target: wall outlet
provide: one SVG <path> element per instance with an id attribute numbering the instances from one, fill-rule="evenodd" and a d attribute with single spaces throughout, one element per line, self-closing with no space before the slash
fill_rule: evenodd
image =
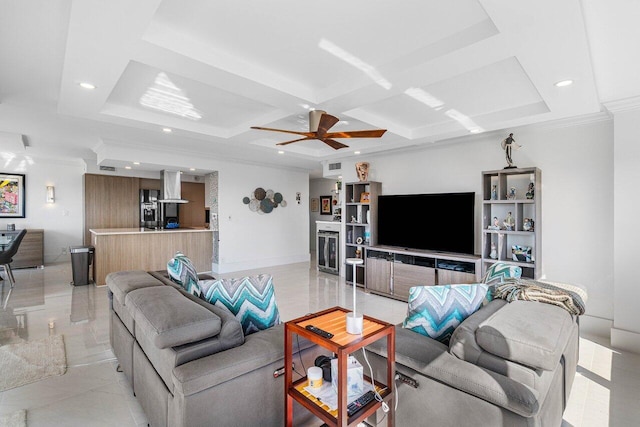
<path id="1" fill-rule="evenodd" d="M 67 251 L 68 251 L 67 247 L 62 247 L 61 250 L 63 255 L 67 255 Z"/>

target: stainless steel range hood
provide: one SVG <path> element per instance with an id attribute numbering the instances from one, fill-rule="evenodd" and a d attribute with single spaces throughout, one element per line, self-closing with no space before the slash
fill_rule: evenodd
<path id="1" fill-rule="evenodd" d="M 175 171 L 161 170 L 161 188 L 160 199 L 156 202 L 165 203 L 188 203 L 188 200 L 181 199 L 181 186 L 180 171 Z"/>

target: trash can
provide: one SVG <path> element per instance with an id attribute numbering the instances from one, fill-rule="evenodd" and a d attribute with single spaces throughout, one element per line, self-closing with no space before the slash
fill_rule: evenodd
<path id="1" fill-rule="evenodd" d="M 92 246 L 70 246 L 69 251 L 71 256 L 72 266 L 72 273 L 73 279 L 71 283 L 73 286 L 87 285 L 93 282 L 93 276 L 90 282 L 90 267 L 93 263 L 94 254 L 95 248 Z"/>

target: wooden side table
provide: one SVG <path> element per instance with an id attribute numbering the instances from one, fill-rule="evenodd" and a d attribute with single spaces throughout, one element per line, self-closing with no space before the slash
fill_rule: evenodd
<path id="1" fill-rule="evenodd" d="M 285 327 L 285 380 L 286 426 L 293 427 L 293 403 L 294 399 L 330 426 L 348 426 L 355 425 L 373 414 L 382 404 L 377 401 L 371 402 L 349 419 L 347 412 L 347 365 L 348 355 L 386 336 L 388 352 L 386 385 L 376 380 L 374 385 L 385 402 L 390 402 L 395 392 L 395 326 L 365 315 L 362 335 L 348 334 L 346 330 L 346 314 L 351 311 L 340 307 L 334 307 L 323 311 L 286 322 Z M 308 384 L 306 376 L 293 383 L 292 361 L 292 346 L 294 333 L 301 336 L 336 354 L 338 359 L 338 410 L 332 410 L 303 389 Z M 330 340 L 305 329 L 307 325 L 313 325 L 334 335 Z M 387 415 L 387 426 L 394 426 L 394 405 L 390 403 Z M 364 373 L 368 373 L 368 367 L 364 365 Z M 365 380 L 371 382 L 371 378 L 365 375 Z"/>

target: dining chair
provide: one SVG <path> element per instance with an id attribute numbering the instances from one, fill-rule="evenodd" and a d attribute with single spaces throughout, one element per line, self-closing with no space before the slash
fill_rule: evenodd
<path id="1" fill-rule="evenodd" d="M 18 249 L 23 238 L 27 231 L 28 230 L 24 229 L 20 231 L 20 232 L 6 248 L 4 251 L 0 252 L 0 265 L 4 268 L 7 278 L 11 285 L 11 289 L 15 286 L 15 281 L 10 265 L 13 260 L 13 256 L 17 253 Z"/>

